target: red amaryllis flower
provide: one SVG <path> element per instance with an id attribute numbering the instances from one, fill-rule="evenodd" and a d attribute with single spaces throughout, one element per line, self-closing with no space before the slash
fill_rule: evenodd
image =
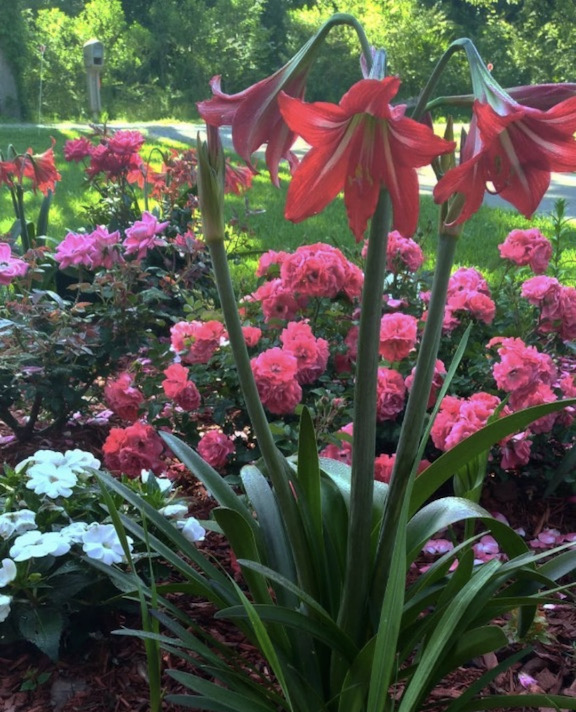
<path id="1" fill-rule="evenodd" d="M 570 172 L 576 170 L 576 142 L 573 137 L 576 127 L 576 97 L 568 99 L 545 111 L 521 105 L 502 93 L 497 107 L 476 100 L 473 107 L 474 115 L 462 153 L 462 162 L 443 177 L 434 189 L 434 197 L 437 203 L 444 203 L 455 193 L 461 193 L 465 199 L 464 205 L 454 224 L 462 223 L 478 210 L 482 202 L 487 183 L 492 183 L 495 192 L 529 218 L 535 211 L 549 186 L 551 172 Z"/>
<path id="2" fill-rule="evenodd" d="M 252 155 L 262 144 L 267 143 L 265 158 L 272 182 L 278 187 L 278 166 L 281 159 L 286 159 L 292 168 L 297 165 L 298 159 L 290 149 L 296 139 L 296 134 L 288 128 L 278 109 L 277 96 L 282 89 L 293 96 L 302 97 L 304 93 L 308 70 L 307 66 L 302 72 L 292 75 L 289 63 L 272 75 L 241 92 L 229 95 L 220 90 L 220 76 L 213 77 L 209 84 L 215 97 L 197 104 L 200 115 L 211 126 L 231 126 L 234 149 L 240 157 L 250 165 Z"/>
<path id="3" fill-rule="evenodd" d="M 400 80 L 396 77 L 388 77 L 382 80 L 368 79 L 359 81 L 343 97 L 339 105 L 321 102 L 308 104 L 283 94 L 279 96 L 280 109 L 287 124 L 312 146 L 295 173 L 289 188 L 285 213 L 287 219 L 297 222 L 318 213 L 343 190 L 350 228 L 359 242 L 362 238 L 369 218 L 373 215 L 381 188 L 386 188 L 390 193 L 394 213 L 393 227 L 406 236 L 412 235 L 418 225 L 419 189 L 416 169 L 428 164 L 438 155 L 452 151 L 455 145 L 434 135 L 430 128 L 404 116 L 405 107 L 389 105 L 399 88 Z"/>
<path id="4" fill-rule="evenodd" d="M 54 191 L 56 182 L 61 181 L 61 174 L 56 170 L 53 147 L 56 140 L 52 138 L 52 146 L 41 154 L 33 154 L 31 148 L 24 154 L 17 157 L 14 161 L 18 168 L 24 175 L 32 180 L 34 190 L 39 189 L 43 194 L 47 194 L 48 190 Z"/>

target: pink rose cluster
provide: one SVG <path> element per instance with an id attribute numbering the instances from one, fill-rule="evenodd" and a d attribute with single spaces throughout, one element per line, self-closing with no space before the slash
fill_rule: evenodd
<path id="1" fill-rule="evenodd" d="M 469 436 L 485 426 L 492 415 L 501 402 L 499 398 L 484 392 L 474 393 L 470 398 L 462 398 L 454 396 L 445 396 L 432 426 L 431 437 L 434 444 L 437 448 L 443 451 L 449 450 Z"/>
<path id="2" fill-rule="evenodd" d="M 230 456 L 235 452 L 234 441 L 219 429 L 212 429 L 207 431 L 202 435 L 197 448 L 198 452 L 205 461 L 215 469 L 219 470 L 223 469 L 226 465 Z"/>
<path id="3" fill-rule="evenodd" d="M 539 275 L 544 273 L 548 267 L 549 262 L 552 256 L 552 243 L 536 228 L 530 229 L 517 229 L 510 232 L 503 243 L 499 247 L 501 257 L 509 260 L 519 266 L 529 266 L 535 274 Z"/>
<path id="4" fill-rule="evenodd" d="M 17 257 L 13 256 L 11 247 L 8 243 L 0 242 L 0 284 L 5 286 L 9 284 L 16 278 L 24 276 L 28 270 L 29 266 L 25 261 Z"/>
<path id="5" fill-rule="evenodd" d="M 284 351 L 292 354 L 297 359 L 297 369 L 296 378 L 301 385 L 314 383 L 326 370 L 329 354 L 329 345 L 325 339 L 315 337 L 310 326 L 304 322 L 290 322 L 280 335 L 280 341 L 282 342 Z"/>
<path id="6" fill-rule="evenodd" d="M 166 368 L 163 373 L 166 377 L 162 382 L 162 387 L 164 392 L 167 397 L 173 400 L 176 405 L 186 411 L 193 411 L 197 409 L 201 402 L 201 396 L 194 382 L 189 379 L 189 370 L 180 364 L 175 363 Z"/>
<path id="7" fill-rule="evenodd" d="M 462 315 L 467 314 L 473 318 L 486 324 L 490 324 L 494 318 L 496 310 L 495 304 L 491 297 L 489 286 L 483 276 L 475 268 L 459 268 L 450 278 L 448 288 L 445 315 L 443 325 L 445 331 L 451 331 L 458 326 Z"/>
<path id="8" fill-rule="evenodd" d="M 292 413 L 302 398 L 302 388 L 297 378 L 298 368 L 298 358 L 284 348 L 274 347 L 263 352 L 251 360 L 251 366 L 260 398 L 263 404 L 271 413 L 279 415 Z"/>
<path id="9" fill-rule="evenodd" d="M 123 258 L 120 249 L 120 231 L 110 233 L 105 226 L 98 226 L 92 233 L 84 234 L 69 232 L 57 247 L 54 258 L 62 270 L 72 266 L 83 267 L 89 270 L 93 270 L 102 267 L 109 270 L 115 263 L 123 262 Z"/>
<path id="10" fill-rule="evenodd" d="M 435 405 L 438 393 L 443 384 L 447 372 L 444 363 L 438 358 L 435 363 L 431 388 L 427 404 L 427 408 L 431 408 Z M 415 366 L 409 375 L 405 379 L 405 384 L 409 392 L 412 388 L 415 375 Z"/>
<path id="11" fill-rule="evenodd" d="M 576 288 L 572 286 L 564 286 L 555 278 L 544 276 L 536 276 L 525 281 L 522 286 L 521 295 L 540 310 L 538 330 L 542 333 L 556 333 L 564 341 L 571 341 L 576 340 Z"/>
<path id="12" fill-rule="evenodd" d="M 404 237 L 396 229 L 388 234 L 387 247 L 387 269 L 395 275 L 403 271 L 416 272 L 422 265 L 424 261 L 424 256 L 421 247 L 411 238 Z M 366 259 L 367 251 L 367 240 L 362 251 L 362 257 Z"/>
<path id="13" fill-rule="evenodd" d="M 105 466 L 116 474 L 124 474 L 132 478 L 140 477 L 142 470 L 148 470 L 159 475 L 165 468 L 163 457 L 165 448 L 163 442 L 153 427 L 138 420 L 132 425 L 126 428 L 112 428 L 102 448 Z"/>
<path id="14" fill-rule="evenodd" d="M 311 298 L 326 298 L 333 299 L 342 293 L 350 300 L 357 300 L 361 293 L 363 282 L 363 272 L 359 267 L 348 260 L 339 249 L 323 243 L 318 243 L 313 245 L 299 247 L 293 253 L 277 252 L 272 251 L 262 256 L 259 264 L 257 275 L 264 276 L 275 273 L 279 275 L 265 282 L 250 296 L 248 300 L 261 302 L 264 316 L 267 321 L 274 318 L 292 320 Z"/>
<path id="15" fill-rule="evenodd" d="M 406 358 L 414 348 L 417 340 L 418 322 L 416 318 L 410 315 L 405 314 L 398 312 L 385 314 L 381 319 L 380 334 L 380 345 L 379 349 L 380 355 L 390 363 L 398 362 Z"/>
<path id="16" fill-rule="evenodd" d="M 203 364 L 208 363 L 214 354 L 226 339 L 225 329 L 221 321 L 211 320 L 204 322 L 195 320 L 178 322 L 170 328 L 172 351 L 178 355 L 183 363 L 190 364 Z"/>

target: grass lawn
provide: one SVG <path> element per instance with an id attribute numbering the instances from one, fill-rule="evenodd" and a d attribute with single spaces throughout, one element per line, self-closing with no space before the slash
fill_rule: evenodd
<path id="1" fill-rule="evenodd" d="M 282 189 L 273 188 L 265 172 L 255 177 L 252 189 L 244 196 L 228 196 L 227 210 L 242 229 L 231 246 L 232 251 L 242 256 L 237 276 L 250 280 L 259 253 L 269 249 L 293 251 L 298 245 L 326 241 L 353 255 L 358 249 L 347 226 L 343 200 L 337 199 L 321 214 L 296 225 L 283 219 L 284 199 L 289 177 L 285 170 L 281 175 Z M 56 141 L 55 148 L 56 164 L 63 178 L 57 187 L 50 214 L 50 237 L 59 242 L 69 230 L 75 231 L 84 227 L 84 205 L 97 196 L 85 184 L 82 165 L 66 162 L 63 157 L 63 147 L 66 140 L 79 136 L 82 129 L 31 126 L 15 129 L 0 125 L 0 149 L 5 156 L 10 144 L 20 153 L 30 147 L 38 154 L 49 148 L 52 136 Z M 498 247 L 511 229 L 538 226 L 547 237 L 552 234 L 550 217 L 539 216 L 530 222 L 512 211 L 483 207 L 467 224 L 460 239 L 455 259 L 458 266 L 474 266 L 481 270 L 489 280 L 493 272 L 502 268 Z M 434 255 L 437 209 L 430 197 L 422 196 L 418 237 L 431 263 Z M 12 206 L 8 189 L 0 187 L 0 235 L 8 232 L 13 221 Z M 159 152 L 152 149 L 185 146 L 174 141 L 148 138 L 142 152 L 145 158 L 151 152 L 152 162 L 159 163 Z M 26 202 L 29 219 L 35 222 L 42 196 L 28 192 Z M 572 248 L 563 252 L 563 262 L 573 268 L 576 264 L 576 229 L 568 236 Z"/>

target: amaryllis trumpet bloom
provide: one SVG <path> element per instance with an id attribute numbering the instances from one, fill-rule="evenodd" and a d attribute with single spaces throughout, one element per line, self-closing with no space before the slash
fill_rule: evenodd
<path id="1" fill-rule="evenodd" d="M 545 111 L 534 107 L 534 89 L 526 95 L 532 106 L 520 104 L 501 88 L 487 70 L 472 45 L 466 47 L 470 62 L 474 92 L 477 98 L 473 105 L 473 116 L 462 152 L 461 164 L 447 172 L 434 189 L 434 197 L 437 203 L 443 203 L 456 193 L 464 197 L 463 206 L 453 223 L 458 224 L 467 220 L 481 205 L 487 185 L 529 219 L 535 212 L 550 184 L 551 172 L 571 172 L 576 170 L 576 95 L 564 100 Z M 540 99 L 547 102 L 553 92 L 549 87 L 543 87 Z"/>
<path id="2" fill-rule="evenodd" d="M 344 95 L 339 105 L 321 102 L 308 104 L 284 94 L 279 95 L 280 109 L 287 124 L 312 146 L 295 173 L 288 191 L 285 215 L 287 219 L 297 222 L 320 212 L 343 190 L 350 228 L 359 242 L 362 238 L 369 218 L 373 215 L 381 188 L 386 188 L 390 193 L 393 209 L 393 227 L 406 236 L 411 236 L 417 228 L 419 201 L 419 189 L 416 169 L 430 163 L 436 156 L 453 151 L 455 144 L 434 135 L 430 128 L 404 116 L 405 106 L 390 106 L 401 82 L 396 76 L 383 79 L 365 79 L 358 82 Z"/>
<path id="3" fill-rule="evenodd" d="M 41 154 L 33 154 L 30 147 L 26 153 L 18 156 L 14 159 L 14 163 L 19 171 L 25 176 L 31 179 L 34 190 L 38 189 L 45 195 L 49 190 L 54 192 L 56 182 L 61 181 L 61 176 L 56 168 L 53 148 L 56 140 L 52 138 L 52 146 Z"/>

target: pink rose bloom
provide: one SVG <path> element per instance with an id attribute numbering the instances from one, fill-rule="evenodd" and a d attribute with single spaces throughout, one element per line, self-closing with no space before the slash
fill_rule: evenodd
<path id="1" fill-rule="evenodd" d="M 395 420 L 404 408 L 406 392 L 406 388 L 404 380 L 399 372 L 393 369 L 387 368 L 379 368 L 378 372 L 377 391 L 377 419 L 379 422 L 387 420 Z"/>
<path id="2" fill-rule="evenodd" d="M 480 272 L 473 268 L 459 268 L 450 277 L 448 290 L 449 294 L 453 294 L 458 291 L 464 291 L 469 292 L 478 291 L 490 295 L 488 284 Z"/>
<path id="3" fill-rule="evenodd" d="M 119 250 L 120 244 L 120 232 L 117 230 L 110 234 L 105 226 L 99 226 L 91 233 L 92 245 L 92 250 L 90 256 L 93 268 L 103 267 L 108 270 L 115 264 L 122 262 L 123 258 Z"/>
<path id="4" fill-rule="evenodd" d="M 502 362 L 495 363 L 492 370 L 497 386 L 501 389 L 511 393 L 511 400 L 520 400 L 539 383 L 550 385 L 555 381 L 557 374 L 553 361 L 549 355 L 538 352 L 534 346 L 526 346 L 520 338 L 506 338 L 501 340 L 497 350 Z"/>
<path id="5" fill-rule="evenodd" d="M 390 362 L 395 362 L 400 361 L 407 357 L 414 348 L 416 343 L 418 322 L 416 318 L 410 315 L 399 313 L 392 313 L 383 315 L 381 320 L 380 333 L 380 345 L 379 352 L 381 356 Z"/>
<path id="6" fill-rule="evenodd" d="M 356 265 L 348 261 L 346 263 L 346 274 L 343 288 L 343 292 L 350 301 L 359 300 L 361 296 L 364 282 L 364 272 Z"/>
<path id="7" fill-rule="evenodd" d="M 444 381 L 444 378 L 447 372 L 444 364 L 441 360 L 437 359 L 435 365 L 433 377 L 433 381 L 431 385 L 431 389 L 427 404 L 427 408 L 431 408 L 435 405 L 438 392 L 442 386 Z M 414 379 L 416 369 L 414 367 L 409 375 L 405 379 L 405 384 L 408 390 L 411 391 Z"/>
<path id="8" fill-rule="evenodd" d="M 561 339 L 565 341 L 571 341 L 576 340 L 576 288 L 571 286 L 566 286 L 562 288 L 560 306 L 561 304 L 561 320 L 559 334 Z"/>
<path id="9" fill-rule="evenodd" d="M 258 327 L 247 325 L 242 327 L 242 331 L 246 345 L 250 348 L 255 347 L 258 343 L 262 335 L 262 331 Z"/>
<path id="10" fill-rule="evenodd" d="M 123 372 L 119 377 L 107 383 L 104 390 L 104 395 L 106 403 L 111 410 L 117 415 L 122 418 L 133 422 L 137 420 L 139 416 L 139 407 L 145 400 L 143 395 L 139 389 L 133 386 L 133 378 L 129 372 Z"/>
<path id="11" fill-rule="evenodd" d="M 391 478 L 396 456 L 397 455 L 380 454 L 375 458 L 374 465 L 374 476 L 375 480 L 385 483 L 389 483 Z"/>
<path id="12" fill-rule="evenodd" d="M 501 467 L 505 470 L 515 470 L 526 465 L 530 460 L 532 442 L 527 437 L 527 433 L 523 432 L 504 439 L 500 444 L 501 458 Z"/>
<path id="13" fill-rule="evenodd" d="M 500 403 L 500 399 L 484 392 L 479 392 L 468 399 L 464 399 L 453 396 L 445 396 L 431 430 L 431 437 L 435 447 L 444 451 L 451 448 L 484 426 Z"/>
<path id="14" fill-rule="evenodd" d="M 87 235 L 69 232 L 64 239 L 58 245 L 55 253 L 54 258 L 59 264 L 60 269 L 63 270 L 71 266 L 83 266 L 89 269 L 93 269 L 94 243 L 94 239 L 91 234 Z"/>
<path id="15" fill-rule="evenodd" d="M 300 384 L 310 384 L 323 374 L 327 365 L 329 354 L 328 342 L 321 338 L 315 338 L 309 325 L 304 322 L 290 322 L 280 335 L 280 339 L 283 345 L 284 351 L 291 353 L 296 357 L 298 365 L 297 379 Z"/>
<path id="16" fill-rule="evenodd" d="M 197 449 L 201 457 L 213 468 L 219 470 L 225 467 L 229 456 L 235 452 L 235 447 L 233 441 L 219 429 L 207 430 L 200 440 Z"/>
<path id="17" fill-rule="evenodd" d="M 352 453 L 353 423 L 349 423 L 336 433 L 336 437 L 341 434 L 340 444 L 331 443 L 319 453 L 320 457 L 323 457 L 340 461 L 351 466 L 352 460 Z"/>
<path id="18" fill-rule="evenodd" d="M 279 273 L 280 266 L 286 257 L 288 257 L 289 253 L 271 250 L 261 255 L 256 272 L 256 276 L 259 277 L 267 276 L 269 274 L 271 267 L 277 268 L 277 273 Z"/>
<path id="19" fill-rule="evenodd" d="M 277 278 L 264 283 L 251 295 L 252 299 L 260 301 L 265 321 L 276 319 L 287 321 L 293 319 L 296 315 L 306 304 L 306 298 L 299 298 L 289 289 L 285 287 L 281 279 Z"/>
<path id="20" fill-rule="evenodd" d="M 263 404 L 270 412 L 278 415 L 292 413 L 300 401 L 302 396 L 301 387 L 297 380 L 298 362 L 294 355 L 278 347 L 274 347 L 263 352 L 251 360 L 251 365 L 260 398 Z"/>
<path id="21" fill-rule="evenodd" d="M 102 448 L 105 466 L 115 473 L 124 474 L 132 478 L 140 477 L 142 470 L 150 470 L 155 474 L 160 474 L 164 468 L 164 463 L 161 458 L 164 452 L 164 444 L 152 426 L 140 422 L 136 422 L 127 428 L 112 428 Z"/>
<path id="22" fill-rule="evenodd" d="M 411 272 L 416 272 L 422 265 L 424 260 L 424 256 L 421 248 L 413 239 L 404 237 L 397 231 L 393 231 L 388 234 L 387 253 L 387 268 L 395 274 L 405 269 Z"/>
<path id="23" fill-rule="evenodd" d="M 513 392 L 510 397 L 509 403 L 510 407 L 513 411 L 518 411 L 533 406 L 554 402 L 557 400 L 557 396 L 549 385 L 542 383 L 536 383 L 533 387 L 528 390 L 520 392 Z M 542 417 L 530 424 L 529 428 L 532 433 L 543 433 L 551 431 L 558 417 L 559 413 L 552 413 Z"/>
<path id="24" fill-rule="evenodd" d="M 503 243 L 499 247 L 500 254 L 502 258 L 508 259 L 520 266 L 524 266 L 529 265 L 532 270 L 535 274 L 543 274 L 547 269 L 552 253 L 552 246 L 549 240 L 536 228 L 523 230 L 517 229 L 510 232 Z"/>
<path id="25" fill-rule="evenodd" d="M 166 377 L 162 382 L 162 387 L 166 396 L 174 401 L 179 406 L 187 411 L 191 411 L 195 410 L 199 407 L 201 400 L 200 394 L 194 382 L 188 380 L 189 370 L 180 364 L 175 363 L 170 366 L 163 372 Z"/>
<path id="26" fill-rule="evenodd" d="M 225 328 L 219 321 L 212 320 L 205 322 L 196 321 L 186 322 L 179 322 L 171 327 L 171 349 L 180 356 L 183 363 L 208 363 L 225 338 Z"/>
<path id="27" fill-rule="evenodd" d="M 333 298 L 343 291 L 348 273 L 348 262 L 343 254 L 338 249 L 323 243 L 319 243 L 309 246 L 301 246 L 293 253 L 285 257 L 282 262 L 280 274 L 284 288 L 300 296 L 307 297 Z"/>
<path id="28" fill-rule="evenodd" d="M 165 240 L 157 237 L 169 224 L 169 222 L 159 223 L 157 218 L 145 210 L 142 215 L 142 220 L 135 222 L 132 227 L 126 229 L 126 238 L 123 243 L 127 255 L 136 253 L 136 259 L 141 259 L 146 255 L 147 251 L 155 246 L 162 246 L 166 245 Z"/>
<path id="29" fill-rule="evenodd" d="M 64 157 L 67 162 L 79 162 L 90 155 L 93 149 L 92 143 L 86 137 L 79 137 L 81 138 L 66 141 L 64 148 Z"/>
<path id="30" fill-rule="evenodd" d="M 25 275 L 29 267 L 29 266 L 25 261 L 13 256 L 10 245 L 4 242 L 0 242 L 0 285 L 8 285 L 14 279 Z"/>
<path id="31" fill-rule="evenodd" d="M 129 156 L 138 152 L 145 142 L 145 138 L 143 134 L 135 130 L 117 130 L 108 140 L 108 146 L 109 150 L 118 155 L 124 155 Z"/>

